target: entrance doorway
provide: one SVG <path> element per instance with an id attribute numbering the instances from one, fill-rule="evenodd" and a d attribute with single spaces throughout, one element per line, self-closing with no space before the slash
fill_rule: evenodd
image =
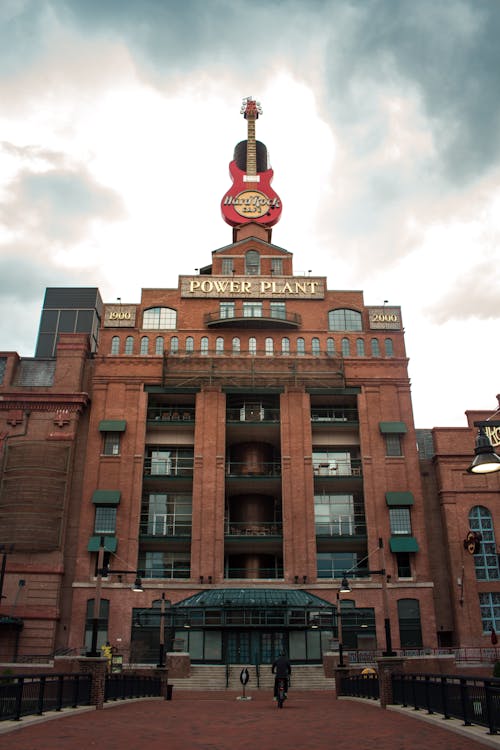
<path id="1" fill-rule="evenodd" d="M 271 664 L 282 651 L 288 652 L 288 647 L 286 633 L 280 632 L 238 631 L 225 632 L 225 646 L 226 662 L 230 664 Z"/>

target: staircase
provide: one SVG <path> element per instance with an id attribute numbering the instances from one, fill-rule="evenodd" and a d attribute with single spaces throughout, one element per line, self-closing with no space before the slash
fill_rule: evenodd
<path id="1" fill-rule="evenodd" d="M 169 684 L 173 685 L 176 690 L 194 690 L 198 691 L 219 690 L 226 690 L 226 665 L 192 665 L 190 678 L 169 678 Z M 325 677 L 323 665 L 301 665 L 292 667 L 291 688 L 299 690 L 335 690 L 335 679 Z M 271 671 L 271 664 L 260 665 L 260 671 L 259 688 L 257 685 L 256 670 L 255 666 L 247 666 L 250 678 L 246 688 L 247 693 L 257 690 L 272 691 L 274 683 L 274 676 Z M 245 665 L 230 665 L 229 684 L 227 689 L 241 691 L 240 674 Z"/>

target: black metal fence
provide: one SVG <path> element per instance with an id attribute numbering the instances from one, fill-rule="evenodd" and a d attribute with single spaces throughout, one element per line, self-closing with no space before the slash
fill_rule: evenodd
<path id="1" fill-rule="evenodd" d="M 160 677 L 119 674 L 111 674 L 106 677 L 105 684 L 105 701 L 145 697 L 162 697 L 162 685 Z"/>
<path id="2" fill-rule="evenodd" d="M 425 709 L 430 714 L 435 713 L 442 714 L 445 719 L 455 718 L 463 721 L 465 726 L 475 724 L 488 727 L 490 734 L 497 734 L 500 724 L 500 679 L 491 679 L 434 674 L 394 674 L 392 678 L 393 703 L 418 709 Z"/>
<path id="3" fill-rule="evenodd" d="M 373 673 L 367 674 L 356 674 L 342 677 L 338 692 L 343 696 L 352 696 L 373 699 L 379 699 L 379 684 L 378 675 Z"/>
<path id="4" fill-rule="evenodd" d="M 74 707 L 90 704 L 91 674 L 61 674 L 59 675 L 16 675 L 5 677 L 0 677 L 0 720 L 20 720 L 22 716 L 41 714 L 48 711 L 58 711 L 66 707 Z"/>

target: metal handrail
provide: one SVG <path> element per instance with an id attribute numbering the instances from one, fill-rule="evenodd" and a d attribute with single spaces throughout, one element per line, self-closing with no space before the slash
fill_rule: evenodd
<path id="1" fill-rule="evenodd" d="M 313 466 L 313 472 L 315 476 L 328 477 L 362 477 L 362 464 L 360 459 L 352 459 L 349 461 L 345 461 L 334 459 L 330 459 L 315 458 L 313 454 L 312 464 Z"/>
<path id="2" fill-rule="evenodd" d="M 244 461 L 240 462 L 234 461 L 228 461 L 226 464 L 226 475 L 229 476 L 281 476 L 281 464 L 276 461 L 266 462 L 258 460 L 253 461 Z"/>
<path id="3" fill-rule="evenodd" d="M 271 536 L 282 535 L 282 522 L 235 522 L 228 520 L 225 523 L 225 536 Z"/>
<path id="4" fill-rule="evenodd" d="M 172 455 L 171 457 L 163 459 L 157 458 L 147 458 L 144 462 L 144 474 L 150 477 L 192 476 L 194 467 L 194 457 L 179 457 Z"/>
<path id="5" fill-rule="evenodd" d="M 162 407 L 149 407 L 147 413 L 147 421 L 159 421 L 163 422 L 168 421 L 195 421 L 195 407 L 173 406 L 164 406 Z"/>
<path id="6" fill-rule="evenodd" d="M 353 408 L 335 407 L 324 408 L 316 407 L 311 407 L 311 421 L 318 422 L 359 422 L 359 417 L 357 409 Z"/>

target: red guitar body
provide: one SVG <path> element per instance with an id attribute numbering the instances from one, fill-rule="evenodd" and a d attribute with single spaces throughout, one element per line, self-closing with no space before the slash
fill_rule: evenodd
<path id="1" fill-rule="evenodd" d="M 232 161 L 229 166 L 230 175 L 233 181 L 233 185 L 224 196 L 221 203 L 222 214 L 225 221 L 233 227 L 250 221 L 269 226 L 276 224 L 280 218 L 282 210 L 281 200 L 277 194 L 271 187 L 274 171 L 270 169 L 250 177 L 236 165 L 236 161 Z"/>
<path id="2" fill-rule="evenodd" d="M 273 172 L 272 168 L 257 172 L 257 146 L 255 136 L 255 122 L 262 111 L 259 103 L 248 97 L 243 102 L 241 112 L 247 121 L 248 131 L 248 137 L 246 143 L 246 171 L 242 170 L 238 164 L 235 149 L 235 159 L 229 164 L 229 172 L 234 184 L 224 196 L 221 203 L 222 216 L 226 222 L 232 226 L 236 226 L 250 222 L 254 222 L 267 226 L 273 226 L 280 219 L 282 208 L 280 198 L 271 187 Z M 260 165 L 263 166 L 262 157 L 267 154 L 264 144 L 259 144 L 264 152 L 261 156 Z"/>

